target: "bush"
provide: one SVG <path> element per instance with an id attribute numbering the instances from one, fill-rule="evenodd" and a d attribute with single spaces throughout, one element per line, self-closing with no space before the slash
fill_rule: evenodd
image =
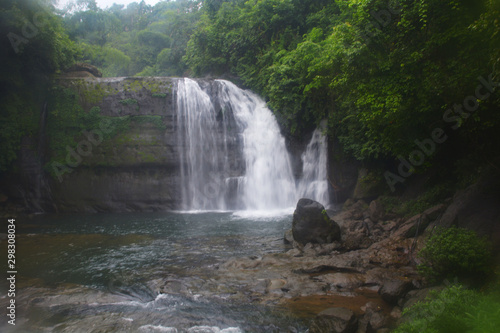
<path id="1" fill-rule="evenodd" d="M 410 308 L 405 310 L 403 314 L 409 321 L 403 324 L 394 331 L 394 333 L 457 333 L 466 332 L 471 328 L 464 313 L 469 313 L 472 306 L 478 302 L 478 296 L 476 292 L 464 289 L 462 286 L 455 285 L 441 291 L 432 293 L 428 296 L 425 302 L 418 302 Z"/>
<path id="2" fill-rule="evenodd" d="M 393 333 L 496 333 L 500 324 L 500 302 L 495 292 L 485 295 L 473 290 L 468 290 L 459 285 L 454 285 L 441 291 L 432 293 L 428 297 L 425 302 L 418 302 L 413 306 L 403 311 L 404 318 L 408 320 L 397 328 Z"/>
<path id="3" fill-rule="evenodd" d="M 483 279 L 487 275 L 492 272 L 492 253 L 490 243 L 484 238 L 479 237 L 475 232 L 461 228 L 452 227 L 447 229 L 443 228 L 438 228 L 434 234 L 429 238 L 426 244 L 418 255 L 424 260 L 422 264 L 418 266 L 419 272 L 428 278 L 432 281 L 436 281 L 443 278 L 454 279 L 452 278 Z"/>

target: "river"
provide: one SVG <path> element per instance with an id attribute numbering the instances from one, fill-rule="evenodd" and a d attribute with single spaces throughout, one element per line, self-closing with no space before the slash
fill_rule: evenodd
<path id="1" fill-rule="evenodd" d="M 219 212 L 65 215 L 37 215 L 23 221 L 18 220 L 17 239 L 17 315 L 16 326 L 8 325 L 6 317 L 0 319 L 1 332 L 218 332 L 225 333 L 248 332 L 305 332 L 306 324 L 276 304 L 263 304 L 252 297 L 253 293 L 229 278 L 225 279 L 216 273 L 219 265 L 230 259 L 284 252 L 286 248 L 282 240 L 284 232 L 291 227 L 291 210 L 258 215 L 246 212 Z M 2 307 L 7 305 L 8 298 L 4 294 L 0 301 Z"/>

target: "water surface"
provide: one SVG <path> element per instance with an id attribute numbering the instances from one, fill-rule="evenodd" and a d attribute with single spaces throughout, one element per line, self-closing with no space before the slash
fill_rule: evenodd
<path id="1" fill-rule="evenodd" d="M 258 256 L 285 251 L 281 235 L 292 226 L 290 211 L 253 214 L 248 212 L 218 212 L 72 215 L 39 215 L 24 221 L 18 220 L 17 239 L 18 276 L 16 301 L 18 305 L 16 328 L 7 325 L 5 317 L 0 323 L 2 331 L 23 332 L 222 332 L 305 332 L 304 324 L 288 311 L 272 304 L 264 305 L 244 297 L 237 298 L 231 297 L 239 291 L 239 286 L 215 273 L 220 264 L 234 257 Z M 1 301 L 2 307 L 7 300 L 4 294 Z"/>

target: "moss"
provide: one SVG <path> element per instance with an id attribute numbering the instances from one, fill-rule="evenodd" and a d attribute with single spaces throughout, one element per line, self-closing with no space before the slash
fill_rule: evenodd
<path id="1" fill-rule="evenodd" d="M 120 100 L 119 103 L 125 105 L 129 105 L 138 104 L 138 101 L 136 99 L 128 98 L 129 99 Z"/>
<path id="2" fill-rule="evenodd" d="M 108 85 L 104 85 L 97 81 L 90 81 L 82 79 L 78 80 L 73 80 L 72 84 L 80 96 L 81 102 L 83 105 L 88 106 L 98 104 L 106 97 L 114 94 L 118 93 L 118 90 Z"/>
<path id="3" fill-rule="evenodd" d="M 159 98 L 166 98 L 167 94 L 163 93 L 154 93 L 153 92 L 152 97 Z"/>
<path id="4" fill-rule="evenodd" d="M 127 130 L 130 124 L 130 117 L 110 117 L 102 115 L 100 107 L 96 106 L 91 107 L 89 111 L 85 111 L 74 85 L 69 88 L 67 87 L 57 86 L 52 89 L 50 99 L 48 110 L 47 129 L 47 135 L 49 144 L 50 158 L 48 162 L 45 166 L 45 170 L 54 175 L 53 163 L 56 162 L 65 165 L 68 154 L 68 149 L 74 151 L 78 149 L 79 142 L 87 142 L 88 139 L 84 136 L 83 131 L 94 131 L 102 136 L 102 142 L 105 142 L 117 134 Z M 92 149 L 97 145 L 101 144 L 101 142 L 92 144 Z M 86 156 L 82 156 L 82 161 L 77 164 L 84 162 Z"/>
<path id="5" fill-rule="evenodd" d="M 158 115 L 153 115 L 155 116 L 136 116 L 132 119 L 138 124 L 141 124 L 150 123 L 155 125 L 157 129 L 163 130 L 166 128 L 162 120 L 162 117 Z"/>

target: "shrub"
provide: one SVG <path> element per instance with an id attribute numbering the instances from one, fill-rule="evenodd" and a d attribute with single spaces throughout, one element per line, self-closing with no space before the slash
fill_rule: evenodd
<path id="1" fill-rule="evenodd" d="M 495 292 L 485 295 L 473 290 L 468 290 L 459 285 L 453 285 L 439 292 L 431 293 L 424 302 L 418 302 L 413 306 L 403 311 L 404 318 L 408 320 L 397 328 L 393 333 L 496 333 L 500 324 L 500 302 Z"/>
<path id="2" fill-rule="evenodd" d="M 490 243 L 484 238 L 479 237 L 475 232 L 461 228 L 452 227 L 447 229 L 443 228 L 438 228 L 434 234 L 429 238 L 426 244 L 419 254 L 423 260 L 422 264 L 418 266 L 419 272 L 433 281 L 444 278 L 452 279 L 455 278 L 480 279 L 492 271 L 492 253 Z"/>
<path id="3" fill-rule="evenodd" d="M 434 292 L 429 295 L 424 302 L 419 302 L 402 312 L 404 316 L 409 321 L 404 323 L 395 330 L 394 333 L 459 333 L 466 332 L 471 328 L 465 315 L 478 300 L 478 294 L 473 291 L 464 289 L 462 286 L 455 285 L 438 292 Z"/>

